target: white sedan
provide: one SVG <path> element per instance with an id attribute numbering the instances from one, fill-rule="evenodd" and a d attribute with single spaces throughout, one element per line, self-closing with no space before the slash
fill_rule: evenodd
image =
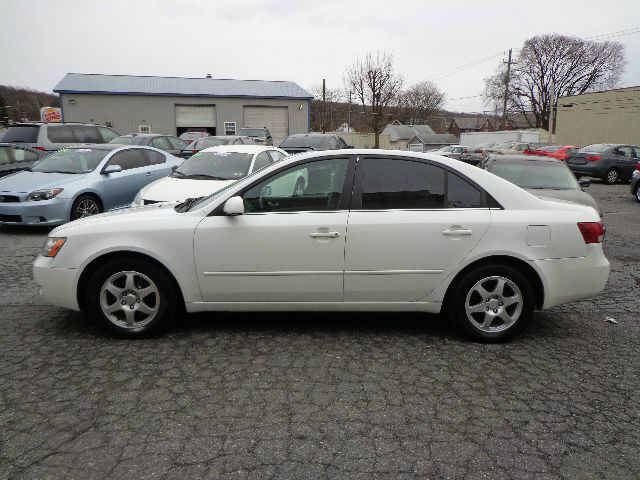
<path id="1" fill-rule="evenodd" d="M 499 341 L 512 337 L 526 325 L 534 311 L 596 295 L 605 288 L 610 268 L 602 250 L 603 226 L 595 209 L 567 202 L 543 200 L 484 170 L 436 155 L 382 150 L 340 150 L 295 155 L 273 164 L 204 199 L 140 207 L 71 222 L 52 231 L 34 265 L 34 275 L 44 299 L 51 304 L 83 312 L 122 336 L 135 337 L 163 329 L 179 312 L 224 311 L 416 311 L 447 314 L 467 335 L 482 341 Z M 300 177 L 308 179 L 303 190 L 292 188 Z"/>
<path id="2" fill-rule="evenodd" d="M 222 145 L 205 149 L 195 154 L 185 161 L 169 176 L 151 183 L 138 192 L 133 202 L 133 206 L 137 206 L 170 201 L 182 201 L 191 197 L 200 197 L 209 195 L 234 182 L 258 170 L 284 158 L 288 155 L 285 151 L 277 148 L 258 145 Z"/>

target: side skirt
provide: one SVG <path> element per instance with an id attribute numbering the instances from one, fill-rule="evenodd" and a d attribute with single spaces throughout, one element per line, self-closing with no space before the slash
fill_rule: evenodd
<path id="1" fill-rule="evenodd" d="M 411 312 L 416 311 L 431 313 L 440 313 L 442 302 L 193 302 L 185 304 L 188 313 L 211 311 L 312 311 L 401 311 Z"/>

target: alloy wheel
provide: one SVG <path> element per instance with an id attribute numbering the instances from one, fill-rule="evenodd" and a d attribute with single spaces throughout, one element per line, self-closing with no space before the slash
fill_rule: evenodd
<path id="1" fill-rule="evenodd" d="M 100 308 L 107 319 L 115 325 L 127 329 L 140 329 L 150 323 L 158 313 L 160 305 L 160 295 L 157 285 L 147 276 L 137 271 L 121 271 L 110 276 L 104 283 L 100 291 Z"/>
<path id="2" fill-rule="evenodd" d="M 88 198 L 84 198 L 77 205 L 75 213 L 76 213 L 75 218 L 82 218 L 98 214 L 100 210 L 99 206 L 95 200 Z"/>
<path id="3" fill-rule="evenodd" d="M 474 327 L 484 332 L 491 333 L 500 332 L 508 329 L 519 319 L 523 308 L 523 296 L 521 290 L 513 281 L 501 276 L 490 276 L 480 280 L 473 285 L 466 296 L 465 311 L 468 319 Z"/>
<path id="4" fill-rule="evenodd" d="M 616 183 L 618 179 L 618 174 L 617 170 L 613 169 L 607 172 L 606 181 L 611 184 Z"/>

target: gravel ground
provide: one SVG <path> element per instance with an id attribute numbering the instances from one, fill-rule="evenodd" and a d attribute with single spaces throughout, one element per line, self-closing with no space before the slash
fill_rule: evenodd
<path id="1" fill-rule="evenodd" d="M 600 201 L 608 228 L 605 249 L 613 268 L 607 290 L 596 298 L 537 313 L 529 329 L 512 343 L 486 346 L 462 340 L 440 317 L 403 314 L 238 314 L 188 315 L 162 337 L 139 341 L 115 340 L 78 314 L 42 304 L 31 278 L 31 263 L 48 231 L 0 227 L 0 479 L 200 478 L 223 479 L 405 478 L 632 479 L 640 478 L 640 325 L 638 291 L 640 284 L 640 208 L 623 185 L 610 186 L 594 183 L 589 191 Z M 620 323 L 604 322 L 609 315 Z"/>

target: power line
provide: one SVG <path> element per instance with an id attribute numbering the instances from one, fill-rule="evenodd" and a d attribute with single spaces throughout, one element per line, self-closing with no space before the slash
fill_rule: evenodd
<path id="1" fill-rule="evenodd" d="M 624 36 L 633 34 L 640 33 L 640 27 L 634 27 L 614 32 L 607 33 L 593 36 L 584 38 L 585 40 L 589 40 L 607 38 L 611 38 L 620 36 Z"/>
<path id="2" fill-rule="evenodd" d="M 486 62 L 492 59 L 504 54 L 505 52 L 501 51 L 493 54 L 489 56 L 470 62 L 466 64 L 443 71 L 433 76 L 427 78 L 427 80 L 436 80 L 447 77 L 471 68 Z"/>

